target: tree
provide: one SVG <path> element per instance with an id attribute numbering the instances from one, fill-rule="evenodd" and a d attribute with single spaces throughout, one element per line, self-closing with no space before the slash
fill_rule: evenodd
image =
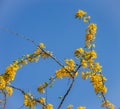
<path id="1" fill-rule="evenodd" d="M 65 64 L 63 64 L 54 56 L 52 52 L 46 50 L 44 43 L 40 43 L 38 46 L 35 41 L 30 39 L 25 36 L 21 36 L 23 38 L 26 40 L 30 41 L 32 43 L 37 47 L 35 51 L 31 54 L 27 54 L 16 60 L 6 68 L 5 72 L 0 75 L 0 91 L 2 96 L 3 96 L 1 100 L 0 99 L 1 108 L 5 109 L 7 101 L 7 97 L 12 96 L 13 92 L 13 89 L 21 92 L 21 93 L 24 97 L 23 105 L 24 104 L 21 108 L 25 106 L 31 109 L 35 109 L 35 106 L 39 104 L 40 106 L 41 104 L 42 109 L 52 109 L 54 108 L 54 104 L 49 103 L 49 101 L 47 101 L 47 96 L 45 97 L 35 97 L 32 93 L 24 91 L 24 90 L 13 85 L 12 82 L 15 78 L 17 70 L 18 70 L 24 66 L 32 62 L 36 62 L 41 58 L 45 59 L 50 58 L 56 62 L 60 67 L 60 68 L 56 70 L 55 74 L 51 76 L 47 82 L 44 82 L 38 86 L 37 90 L 39 93 L 43 93 L 46 94 L 47 92 L 47 88 L 50 87 L 52 91 L 52 87 L 55 81 L 59 79 L 62 81 L 62 78 L 69 78 L 70 82 L 71 82 L 67 90 L 64 95 L 59 97 L 61 100 L 57 108 L 57 109 L 61 109 L 64 102 L 69 94 L 70 91 L 72 91 L 72 87 L 74 86 L 76 78 L 77 78 L 80 73 L 83 80 L 85 80 L 89 79 L 93 87 L 95 93 L 98 97 L 98 98 L 102 100 L 102 104 L 101 106 L 106 108 L 107 109 L 114 109 L 114 105 L 109 101 L 107 99 L 105 96 L 106 91 L 107 93 L 107 88 L 105 84 L 106 78 L 103 74 L 102 71 L 102 67 L 99 62 L 96 62 L 97 54 L 94 49 L 95 49 L 95 42 L 94 44 L 96 37 L 97 26 L 95 23 L 91 23 L 90 18 L 85 11 L 81 10 L 78 10 L 75 15 L 76 18 L 83 21 L 88 24 L 87 28 L 86 29 L 85 44 L 84 48 L 77 48 L 74 52 L 75 58 L 76 58 L 78 62 L 77 61 L 76 63 L 74 59 L 65 59 Z M 8 32 L 10 32 L 16 35 L 16 36 L 20 36 L 18 33 L 13 32 L 8 30 Z M 79 109 L 84 109 L 87 107 L 83 106 L 80 106 L 76 108 Z M 72 109 L 73 105 L 69 105 L 65 108 L 69 109 Z"/>

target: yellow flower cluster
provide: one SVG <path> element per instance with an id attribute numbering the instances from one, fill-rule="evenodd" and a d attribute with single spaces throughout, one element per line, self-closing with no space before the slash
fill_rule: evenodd
<path id="1" fill-rule="evenodd" d="M 73 107 L 73 105 L 69 104 L 71 105 L 68 105 L 66 109 L 72 109 Z M 87 108 L 83 106 L 79 106 L 79 107 L 76 108 L 78 109 L 85 109 Z"/>
<path id="2" fill-rule="evenodd" d="M 86 12 L 82 10 L 78 10 L 75 15 L 76 18 L 78 18 L 82 19 L 83 17 L 83 21 L 86 22 L 84 23 L 89 22 L 90 18 L 90 16 L 87 16 L 87 12 Z"/>
<path id="3" fill-rule="evenodd" d="M 65 64 L 66 62 L 67 66 L 65 66 L 62 68 L 56 71 L 56 78 L 58 78 L 67 77 L 72 78 L 78 75 L 78 72 L 74 72 L 75 68 L 75 63 L 73 59 L 68 60 L 67 58 L 65 61 Z"/>
<path id="4" fill-rule="evenodd" d="M 89 71 L 85 72 L 81 72 L 82 78 L 82 79 L 86 79 L 89 78 L 90 74 L 91 76 L 91 72 L 87 72 Z"/>
<path id="5" fill-rule="evenodd" d="M 91 68 L 91 71 L 92 69 L 94 73 L 97 72 L 101 72 L 102 70 L 102 66 L 100 66 L 99 62 L 96 62 L 96 64 L 95 62 Z"/>
<path id="6" fill-rule="evenodd" d="M 68 105 L 66 109 L 72 109 L 73 107 L 73 105 L 69 104 L 71 105 Z"/>
<path id="7" fill-rule="evenodd" d="M 82 106 L 81 106 L 76 109 L 86 109 L 86 107 Z"/>
<path id="8" fill-rule="evenodd" d="M 84 52 L 83 48 L 79 48 L 74 51 L 74 55 L 78 58 L 80 58 L 82 55 L 83 57 L 83 55 L 85 51 Z"/>
<path id="9" fill-rule="evenodd" d="M 77 18 L 81 18 L 87 14 L 88 13 L 82 10 L 78 10 L 75 15 Z"/>
<path id="10" fill-rule="evenodd" d="M 89 22 L 90 18 L 90 16 L 85 16 L 84 19 L 85 24 L 87 22 Z"/>
<path id="11" fill-rule="evenodd" d="M 0 75 L 0 90 L 4 90 L 5 93 L 9 96 L 11 96 L 13 92 L 13 88 L 7 86 L 7 84 L 11 84 L 9 83 L 14 80 L 16 73 L 16 71 L 21 67 L 18 65 L 18 61 L 13 62 L 10 66 L 7 67 L 4 74 Z"/>
<path id="12" fill-rule="evenodd" d="M 47 104 L 45 109 L 53 109 L 53 105 L 51 104 Z"/>
<path id="13" fill-rule="evenodd" d="M 6 83 L 3 77 L 4 76 L 0 76 L 0 90 L 5 88 Z"/>
<path id="14" fill-rule="evenodd" d="M 94 47 L 94 44 L 93 43 L 96 37 L 95 34 L 96 36 L 97 26 L 97 25 L 93 23 L 90 23 L 87 28 L 86 33 L 87 31 L 86 37 L 85 46 L 88 48 Z"/>
<path id="15" fill-rule="evenodd" d="M 103 94 L 107 92 L 107 87 L 102 83 L 107 80 L 106 79 L 105 77 L 104 77 L 100 74 L 92 74 L 90 77 L 90 79 L 93 85 L 95 93 L 98 94 L 99 93 L 103 93 Z"/>
<path id="16" fill-rule="evenodd" d="M 45 47 L 44 43 L 40 43 L 36 50 L 33 54 L 33 56 L 38 56 L 38 59 L 41 55 L 42 58 L 48 58 L 52 56 L 52 52 L 45 50 L 43 50 Z"/>
<path id="17" fill-rule="evenodd" d="M 87 32 L 93 35 L 95 35 L 97 30 L 97 25 L 93 23 L 90 23 L 87 28 Z"/>
<path id="18" fill-rule="evenodd" d="M 29 63 L 30 62 L 38 61 L 41 55 L 42 58 L 47 58 L 52 56 L 52 53 L 48 51 L 42 49 L 46 48 L 44 47 L 46 46 L 42 43 L 40 43 L 36 50 L 32 54 L 28 54 L 24 56 L 22 56 L 22 58 L 15 61 L 6 68 L 5 73 L 1 74 L 0 77 L 0 90 L 4 91 L 5 92 L 7 96 L 11 96 L 13 92 L 13 88 L 11 87 L 9 87 L 9 85 L 11 82 L 12 81 L 15 79 L 15 76 L 18 69 L 19 69 L 24 65 Z M 24 95 L 25 101 L 24 99 L 24 104 L 29 107 L 31 107 L 35 105 L 36 104 L 35 100 L 34 100 L 30 98 L 26 95 Z M 44 92 L 44 88 L 41 86 L 39 86 L 38 89 L 38 91 L 43 93 Z"/>
<path id="19" fill-rule="evenodd" d="M 74 55 L 78 58 L 81 58 L 85 60 L 88 60 L 97 58 L 97 55 L 95 51 L 94 50 L 90 51 L 86 51 L 82 49 L 84 48 L 79 48 L 74 51 Z"/>
<path id="20" fill-rule="evenodd" d="M 16 73 L 16 71 L 21 67 L 18 65 L 18 61 L 14 61 L 16 62 L 12 62 L 14 63 L 12 64 L 6 68 L 6 70 L 4 74 L 3 73 L 3 77 L 6 83 L 7 84 L 14 80 Z"/>
<path id="21" fill-rule="evenodd" d="M 88 51 L 83 50 L 82 48 L 79 48 L 75 50 L 74 53 L 77 58 L 80 58 L 82 67 L 85 68 L 89 67 L 92 68 L 93 68 L 93 64 L 94 60 L 93 59 L 97 58 L 97 55 L 95 51 L 94 50 Z M 97 65 L 97 71 L 98 69 L 98 64 L 95 64 L 94 67 L 94 71 L 96 67 Z"/>
<path id="22" fill-rule="evenodd" d="M 115 107 L 110 101 L 106 100 L 105 99 L 102 103 L 102 107 L 106 107 L 108 109 L 115 109 Z"/>
<path id="23" fill-rule="evenodd" d="M 26 107 L 30 107 L 31 108 L 35 106 L 37 102 L 36 103 L 36 99 L 35 101 L 34 99 L 31 95 L 25 94 L 24 95 L 24 104 Z"/>
<path id="24" fill-rule="evenodd" d="M 13 88 L 11 87 L 7 87 L 9 86 L 5 87 L 5 90 L 8 96 L 11 96 L 13 92 Z"/>
<path id="25" fill-rule="evenodd" d="M 39 97 L 39 101 L 41 104 L 45 102 L 45 98 L 41 97 L 40 99 Z"/>
<path id="26" fill-rule="evenodd" d="M 37 89 L 39 93 L 45 93 L 45 90 L 43 85 L 38 86 L 38 89 Z"/>
<path id="27" fill-rule="evenodd" d="M 45 51 L 41 53 L 42 58 L 48 58 L 52 56 L 52 52 L 49 51 Z"/>

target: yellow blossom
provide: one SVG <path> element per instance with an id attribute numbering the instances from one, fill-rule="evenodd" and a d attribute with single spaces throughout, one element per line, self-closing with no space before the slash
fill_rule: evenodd
<path id="1" fill-rule="evenodd" d="M 41 97 L 40 99 L 39 97 L 39 102 L 42 103 L 46 102 L 45 101 L 45 98 Z"/>
<path id="2" fill-rule="evenodd" d="M 49 51 L 45 51 L 41 53 L 42 58 L 48 58 L 52 56 L 52 52 Z"/>
<path id="3" fill-rule="evenodd" d="M 85 68 L 87 67 L 87 61 L 83 59 L 82 58 L 81 63 L 82 67 Z"/>
<path id="4" fill-rule="evenodd" d="M 89 68 L 92 70 L 94 64 L 94 60 L 92 59 L 91 58 L 88 62 Z"/>
<path id="5" fill-rule="evenodd" d="M 47 104 L 46 107 L 46 109 L 53 109 L 53 105 L 51 104 Z"/>
<path id="6" fill-rule="evenodd" d="M 44 49 L 45 47 L 44 43 L 40 43 L 39 46 L 42 50 L 43 47 Z"/>
<path id="7" fill-rule="evenodd" d="M 73 59 L 66 59 L 65 61 L 68 66 L 70 67 L 74 67 L 75 65 L 75 63 Z"/>
<path id="8" fill-rule="evenodd" d="M 12 64 L 6 68 L 6 70 L 4 74 L 3 73 L 3 77 L 6 82 L 6 83 L 10 83 L 9 82 L 14 80 L 16 73 L 16 72 L 20 67 L 17 62 L 13 62 L 13 64 Z"/>
<path id="9" fill-rule="evenodd" d="M 102 103 L 102 107 L 105 107 L 109 109 L 115 109 L 115 107 L 110 101 L 106 100 L 105 99 Z"/>
<path id="10" fill-rule="evenodd" d="M 85 18 L 84 16 L 84 20 L 85 24 L 87 22 L 89 22 L 90 18 L 90 16 L 86 16 Z"/>
<path id="11" fill-rule="evenodd" d="M 92 74 L 90 77 L 90 79 L 93 85 L 95 93 L 97 94 L 101 92 L 102 94 L 103 92 L 103 94 L 107 92 L 107 87 L 103 84 L 104 80 L 102 75 L 100 74 Z"/>
<path id="12" fill-rule="evenodd" d="M 5 91 L 6 91 L 8 96 L 11 96 L 13 92 L 13 88 L 11 87 L 7 87 L 9 86 L 5 87 Z"/>
<path id="13" fill-rule="evenodd" d="M 86 35 L 86 41 L 89 41 L 87 40 L 92 41 L 93 39 L 93 35 L 89 33 L 87 34 Z"/>
<path id="14" fill-rule="evenodd" d="M 79 10 L 77 11 L 75 16 L 79 18 L 81 18 L 87 14 L 87 13 L 82 10 Z"/>
<path id="15" fill-rule="evenodd" d="M 84 52 L 83 48 L 79 48 L 75 50 L 74 53 L 77 58 L 79 58 Z"/>
<path id="16" fill-rule="evenodd" d="M 30 107 L 30 108 L 35 106 L 37 102 L 33 99 L 34 98 L 27 94 L 24 94 L 24 105 L 28 107 Z"/>
<path id="17" fill-rule="evenodd" d="M 92 23 L 90 25 L 89 23 L 88 29 L 89 33 L 95 35 L 96 34 L 97 26 L 96 24 Z"/>
<path id="18" fill-rule="evenodd" d="M 68 105 L 66 109 L 72 109 L 73 107 L 73 105 L 69 104 L 71 105 Z"/>
<path id="19" fill-rule="evenodd" d="M 40 85 L 37 90 L 39 91 L 37 92 L 44 93 L 45 93 L 44 87 L 41 85 Z"/>
<path id="20" fill-rule="evenodd" d="M 93 59 L 97 58 L 97 55 L 95 51 L 93 50 L 91 51 L 90 52 L 90 57 Z"/>
<path id="21" fill-rule="evenodd" d="M 72 77 L 72 74 L 70 74 L 70 72 L 68 72 L 69 71 L 69 67 L 68 66 L 64 66 L 64 68 L 62 68 L 56 71 L 56 73 L 55 72 L 57 78 L 62 78 L 62 77 L 70 77 L 71 78 Z M 68 71 L 67 71 L 68 70 Z"/>
<path id="22" fill-rule="evenodd" d="M 81 106 L 76 109 L 86 109 L 86 107 L 82 106 Z"/>
<path id="23" fill-rule="evenodd" d="M 88 72 L 84 73 L 86 72 L 81 72 L 82 79 L 87 79 L 89 77 L 90 73 L 91 72 Z"/>
<path id="24" fill-rule="evenodd" d="M 33 54 L 38 55 L 40 55 L 41 51 L 42 50 L 38 47 L 34 52 Z"/>
<path id="25" fill-rule="evenodd" d="M 86 79 L 86 76 L 84 72 L 81 72 L 82 79 Z"/>
<path id="26" fill-rule="evenodd" d="M 93 70 L 95 72 L 101 72 L 102 70 L 102 66 L 100 66 L 100 65 L 97 61 L 94 65 Z"/>
<path id="27" fill-rule="evenodd" d="M 4 76 L 0 76 L 0 89 L 6 88 L 5 87 L 6 83 L 3 77 Z"/>

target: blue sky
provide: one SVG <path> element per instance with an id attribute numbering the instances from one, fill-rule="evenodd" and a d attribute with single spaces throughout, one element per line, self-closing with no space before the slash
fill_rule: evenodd
<path id="1" fill-rule="evenodd" d="M 120 12 L 119 14 L 120 6 L 120 0 L 99 0 L 101 1 L 93 0 L 58 0 L 0 0 L 0 27 L 3 27 L 25 35 L 33 39 L 37 43 L 44 42 L 48 50 L 52 51 L 55 56 L 63 63 L 64 59 L 68 58 L 72 58 L 74 57 L 73 53 L 75 49 L 80 47 L 84 47 L 84 41 L 85 29 L 86 25 L 81 22 L 74 17 L 75 13 L 78 9 L 82 9 L 88 12 L 91 17 L 91 22 L 95 22 L 98 27 L 96 43 L 97 45 L 96 50 L 98 54 L 98 58 L 97 61 L 99 61 L 103 67 L 103 71 L 104 75 L 108 78 L 106 84 L 108 88 L 108 92 L 106 95 L 107 98 L 116 105 L 116 109 L 120 106 L 120 89 L 119 85 L 120 81 L 119 77 L 120 75 L 119 71 L 120 53 L 120 32 L 119 28 L 120 22 Z M 60 68 L 54 61 L 50 59 L 46 60 L 41 60 L 37 63 L 32 63 L 23 67 L 23 68 L 18 71 L 15 80 L 12 84 L 25 90 L 31 92 L 37 96 L 42 96 L 37 93 L 36 88 L 41 83 L 48 80 L 51 75 L 54 74 L 55 70 Z M 0 57 L 0 72 L 4 73 L 6 67 L 14 60 L 20 57 L 25 54 L 33 52 L 36 48 L 33 44 L 19 37 L 13 36 L 15 35 L 0 30 L 0 52 L 1 50 Z M 89 81 L 85 81 L 81 79 L 80 74 L 76 81 L 75 85 L 66 100 L 62 108 L 63 109 L 69 104 L 73 104 L 75 109 L 80 105 L 85 105 L 89 109 L 101 109 L 100 104 L 101 106 L 101 100 L 97 98 Z M 55 109 L 60 100 L 57 98 L 64 93 L 66 89 L 68 81 L 67 79 L 63 80 L 57 80 L 52 89 L 48 90 L 48 101 L 53 104 Z M 8 99 L 7 109 L 16 109 L 22 105 L 23 98 L 19 92 L 15 91 L 12 97 Z M 41 108 L 38 105 L 37 109 Z"/>

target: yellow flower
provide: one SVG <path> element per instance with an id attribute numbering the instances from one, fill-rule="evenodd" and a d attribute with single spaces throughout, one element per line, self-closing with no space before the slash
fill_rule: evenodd
<path id="1" fill-rule="evenodd" d="M 8 96 L 11 96 L 13 92 L 13 88 L 11 87 L 7 87 L 9 86 L 5 87 L 5 89 L 7 93 Z"/>
<path id="2" fill-rule="evenodd" d="M 79 48 L 75 50 L 74 53 L 77 58 L 79 58 L 84 52 L 83 48 Z"/>
<path id="3" fill-rule="evenodd" d="M 91 72 L 88 72 L 84 73 L 86 72 L 81 72 L 82 79 L 87 79 L 89 77 L 90 73 Z"/>
<path id="4" fill-rule="evenodd" d="M 102 66 L 100 66 L 100 65 L 97 61 L 94 65 L 93 70 L 95 72 L 101 72 L 102 70 Z"/>
<path id="5" fill-rule="evenodd" d="M 43 52 L 41 54 L 42 58 L 48 58 L 52 56 L 52 52 L 48 51 Z"/>
<path id="6" fill-rule="evenodd" d="M 0 76 L 0 89 L 4 89 L 6 84 L 5 80 L 4 80 L 3 76 Z"/>
<path id="7" fill-rule="evenodd" d="M 24 94 L 24 105 L 28 107 L 30 107 L 30 108 L 35 106 L 37 102 L 32 98 L 34 97 L 27 94 Z"/>
<path id="8" fill-rule="evenodd" d="M 89 23 L 88 29 L 89 33 L 95 35 L 96 34 L 97 26 L 96 24 L 92 23 L 90 25 Z"/>
<path id="9" fill-rule="evenodd" d="M 42 103 L 46 102 L 45 101 L 45 98 L 41 98 L 43 97 L 39 98 L 39 102 Z"/>
<path id="10" fill-rule="evenodd" d="M 89 41 L 87 40 L 92 41 L 93 39 L 93 35 L 89 33 L 87 34 L 86 35 L 86 41 Z"/>
<path id="11" fill-rule="evenodd" d="M 53 105 L 51 104 L 47 104 L 46 107 L 46 109 L 53 109 Z"/>
<path id="12" fill-rule="evenodd" d="M 75 65 L 75 63 L 73 59 L 66 59 L 65 62 L 69 67 L 74 67 Z"/>
<path id="13" fill-rule="evenodd" d="M 7 67 L 5 73 L 4 72 L 3 77 L 6 83 L 10 83 L 9 82 L 14 80 L 16 73 L 16 71 L 21 67 L 18 65 L 18 61 L 14 61 L 12 64 Z"/>
<path id="14" fill-rule="evenodd" d="M 41 85 L 40 85 L 37 90 L 39 91 L 37 92 L 44 93 L 45 93 L 44 87 Z"/>
<path id="15" fill-rule="evenodd" d="M 45 48 L 45 47 L 44 43 L 40 43 L 39 46 L 41 49 Z"/>
<path id="16" fill-rule="evenodd" d="M 81 18 L 87 14 L 87 13 L 82 10 L 79 10 L 77 11 L 75 16 L 79 18 Z"/>
<path id="17" fill-rule="evenodd" d="M 74 72 L 74 77 L 78 76 L 78 72 L 76 72 L 75 74 Z"/>
<path id="18" fill-rule="evenodd" d="M 86 107 L 82 106 L 81 106 L 76 109 L 86 109 Z"/>
<path id="19" fill-rule="evenodd" d="M 64 68 L 62 68 L 56 71 L 55 75 L 56 74 L 56 78 L 69 77 L 71 78 L 72 77 L 72 74 L 70 74 L 70 72 L 68 72 L 69 71 L 69 67 L 68 66 L 64 66 Z M 68 70 L 68 71 L 67 70 Z"/>
<path id="20" fill-rule="evenodd" d="M 92 70 L 94 64 L 94 60 L 90 59 L 88 63 L 89 64 L 89 68 Z"/>
<path id="21" fill-rule="evenodd" d="M 82 67 L 85 68 L 87 67 L 87 61 L 83 59 L 82 58 L 81 63 Z"/>
<path id="22" fill-rule="evenodd" d="M 97 55 L 95 51 L 93 49 L 91 52 L 90 50 L 90 55 L 92 59 L 98 58 L 97 57 Z"/>
<path id="23" fill-rule="evenodd" d="M 90 79 L 93 85 L 95 93 L 98 94 L 100 92 L 104 93 L 103 94 L 107 92 L 107 87 L 103 84 L 104 80 L 103 78 L 105 78 L 100 74 L 92 74 L 90 77 Z"/>
<path id="24" fill-rule="evenodd" d="M 81 72 L 82 79 L 86 79 L 85 73 L 83 72 Z"/>
<path id="25" fill-rule="evenodd" d="M 66 109 L 72 109 L 73 107 L 73 105 L 68 105 Z"/>
<path id="26" fill-rule="evenodd" d="M 105 99 L 102 103 L 102 107 L 105 107 L 109 109 L 115 109 L 115 107 L 110 101 L 106 100 Z"/>
<path id="27" fill-rule="evenodd" d="M 86 16 L 85 18 L 84 16 L 84 20 L 85 24 L 87 22 L 89 22 L 90 18 L 90 16 Z"/>

